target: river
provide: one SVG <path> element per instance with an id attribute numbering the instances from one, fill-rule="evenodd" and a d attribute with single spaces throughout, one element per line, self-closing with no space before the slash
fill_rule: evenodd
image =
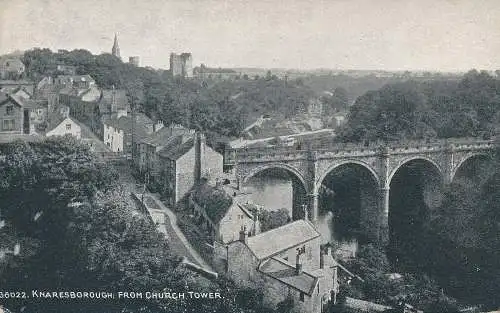
<path id="1" fill-rule="evenodd" d="M 261 205 L 267 210 L 272 211 L 278 210 L 284 208 L 288 210 L 289 216 L 292 216 L 293 192 L 292 181 L 288 179 L 264 176 L 254 176 L 249 180 L 244 189 L 244 193 L 246 193 L 248 201 Z M 339 249 L 346 251 L 346 253 L 355 253 L 357 249 L 357 243 L 355 239 L 351 240 L 339 240 L 334 237 L 333 232 L 333 214 L 328 212 L 319 217 L 317 227 L 322 236 L 322 243 L 333 242 L 339 245 Z"/>

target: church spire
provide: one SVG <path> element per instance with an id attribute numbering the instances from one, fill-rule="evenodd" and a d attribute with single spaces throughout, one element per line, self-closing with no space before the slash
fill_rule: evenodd
<path id="1" fill-rule="evenodd" d="M 120 55 L 120 49 L 118 43 L 117 35 L 115 32 L 114 43 L 112 49 L 112 55 L 116 56 L 117 58 L 121 58 Z"/>

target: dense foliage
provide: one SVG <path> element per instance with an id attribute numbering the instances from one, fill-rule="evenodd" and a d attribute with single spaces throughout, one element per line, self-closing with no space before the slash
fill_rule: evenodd
<path id="1" fill-rule="evenodd" d="M 193 128 L 224 136 L 236 136 L 245 127 L 261 115 L 275 113 L 287 118 L 305 109 L 309 99 L 315 95 L 311 89 L 294 82 L 285 82 L 272 75 L 257 79 L 241 79 L 233 81 L 214 81 L 208 80 L 172 78 L 168 71 L 139 67 L 128 64 L 109 54 L 94 55 L 85 50 L 61 51 L 54 53 L 48 49 L 36 49 L 25 51 L 23 61 L 26 65 L 28 76 L 37 81 L 47 75 L 58 75 L 57 64 L 75 65 L 78 74 L 90 74 L 95 80 L 99 87 L 106 88 L 116 87 L 126 89 L 130 100 L 137 110 L 144 112 L 153 118 L 162 119 L 166 124 L 177 123 Z"/>
<path id="2" fill-rule="evenodd" d="M 473 70 L 467 73 L 461 81 L 447 80 L 440 80 L 419 82 L 411 81 L 386 85 L 378 90 L 369 92 L 358 98 L 355 104 L 351 107 L 348 122 L 341 136 L 343 141 L 373 141 L 377 140 L 392 141 L 404 139 L 417 139 L 478 136 L 494 134 L 497 130 L 497 126 L 500 120 L 500 80 L 486 73 Z"/>
<path id="3" fill-rule="evenodd" d="M 342 289 L 342 297 L 347 296 L 364 299 L 370 301 L 391 306 L 396 307 L 402 302 L 410 304 L 426 312 L 457 312 L 457 306 L 455 300 L 445 295 L 437 283 L 425 275 L 413 275 L 407 274 L 400 277 L 387 275 L 391 272 L 392 267 L 384 251 L 372 245 L 365 245 L 360 247 L 359 253 L 356 258 L 349 262 L 349 269 L 358 274 L 365 281 L 353 280 L 351 284 Z"/>
<path id="4" fill-rule="evenodd" d="M 286 209 L 280 209 L 275 211 L 261 210 L 258 213 L 258 218 L 260 222 L 261 231 L 264 232 L 284 225 L 290 222 L 291 219 L 289 215 L 289 211 Z"/>
<path id="5" fill-rule="evenodd" d="M 265 312 L 261 293 L 237 289 L 231 282 L 224 279 L 210 281 L 191 272 L 181 265 L 179 257 L 171 255 L 168 243 L 145 216 L 135 210 L 127 194 L 115 185 L 116 173 L 105 165 L 97 163 L 87 147 L 68 137 L 31 143 L 17 142 L 1 146 L 0 171 L 1 175 L 0 194 L 1 199 L 0 208 L 5 224 L 0 230 L 2 238 L 1 249 L 10 249 L 18 242 L 22 247 L 19 255 L 6 254 L 0 260 L 0 284 L 4 290 L 23 290 L 29 293 L 34 289 L 49 291 L 99 291 L 112 292 L 125 291 L 220 292 L 223 298 L 211 300 L 180 299 L 154 300 L 73 300 L 69 301 L 48 299 L 14 300 L 1 300 L 7 307 L 17 309 L 24 307 L 23 312 L 95 312 L 99 311 L 114 312 Z"/>
<path id="6" fill-rule="evenodd" d="M 498 156 L 494 155 L 490 161 L 487 156 L 473 159 L 470 164 L 464 164 L 451 185 L 445 188 L 442 203 L 431 210 L 420 195 L 413 194 L 400 210 L 405 212 L 409 228 L 401 236 L 405 238 L 399 247 L 391 247 L 389 253 L 398 271 L 416 273 L 417 282 L 423 278 L 423 272 L 433 276 L 447 292 L 467 302 L 489 305 L 493 308 L 498 306 L 500 278 L 499 250 L 500 242 L 498 237 L 500 216 L 497 205 L 500 194 Z M 460 80 L 438 80 L 423 82 L 412 81 L 387 85 L 376 91 L 369 92 L 359 98 L 351 109 L 349 120 L 342 133 L 342 141 L 386 141 L 474 136 L 486 139 L 497 134 L 500 120 L 500 78 L 474 70 L 469 72 Z M 412 192 L 421 193 L 422 186 L 431 178 L 423 174 L 416 186 L 408 186 L 405 193 Z M 434 305 L 441 305 L 447 301 L 445 296 L 437 292 L 438 288 L 434 286 L 431 293 L 441 302 Z M 375 294 L 368 294 L 362 289 L 363 294 L 374 299 L 380 298 Z M 384 281 L 379 277 L 373 280 L 378 284 Z M 382 285 L 370 290 L 384 290 Z M 386 290 L 382 294 L 392 294 Z"/>

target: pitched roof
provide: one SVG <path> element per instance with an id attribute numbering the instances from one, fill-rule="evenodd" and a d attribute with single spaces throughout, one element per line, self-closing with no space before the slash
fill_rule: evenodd
<path id="1" fill-rule="evenodd" d="M 261 208 L 259 206 L 252 203 L 248 203 L 242 204 L 238 203 L 238 205 L 243 212 L 253 219 L 253 213 L 256 209 L 257 210 Z"/>
<path id="2" fill-rule="evenodd" d="M 205 183 L 197 185 L 193 190 L 192 196 L 195 201 L 204 207 L 206 213 L 212 222 L 216 224 L 223 218 L 229 209 L 233 204 L 233 198 L 228 195 L 224 190 L 216 187 L 213 187 Z"/>
<path id="3" fill-rule="evenodd" d="M 57 78 L 60 81 L 64 81 L 68 83 L 71 82 L 86 81 L 95 83 L 95 81 L 90 75 L 86 74 L 84 75 L 58 75 Z"/>
<path id="4" fill-rule="evenodd" d="M 110 148 L 105 145 L 91 130 L 88 126 L 81 122 L 75 119 L 73 119 L 74 122 L 80 126 L 81 132 L 81 140 L 90 143 L 93 149 L 93 151 L 98 152 L 111 152 Z"/>
<path id="5" fill-rule="evenodd" d="M 175 127 L 169 126 L 171 127 L 165 127 L 154 133 L 142 139 L 141 142 L 148 144 L 153 146 L 162 147 L 168 144 L 169 140 L 180 135 L 187 135 L 191 133 L 190 130 L 183 127 Z"/>
<path id="6" fill-rule="evenodd" d="M 133 123 L 133 117 L 128 115 L 126 116 L 122 116 L 118 118 L 114 117 L 110 118 L 110 119 L 103 122 L 106 125 L 114 127 L 112 128 L 123 130 L 125 133 L 132 130 L 132 127 L 134 127 L 134 134 L 138 139 L 147 137 L 151 133 L 154 122 L 148 117 L 142 113 L 135 113 L 135 123 Z"/>
<path id="7" fill-rule="evenodd" d="M 48 113 L 47 124 L 47 128 L 46 126 L 45 132 L 49 132 L 55 128 L 63 121 L 68 117 L 69 117 L 69 109 L 68 107 L 63 105 L 58 105 L 60 106 L 54 107 L 52 111 Z M 75 122 L 73 119 L 72 120 Z"/>
<path id="8" fill-rule="evenodd" d="M 127 95 L 125 90 L 117 89 L 103 89 L 102 92 L 101 98 L 99 102 L 99 108 L 102 113 L 110 113 L 112 108 L 113 101 L 117 109 L 122 110 L 129 110 L 129 105 Z"/>
<path id="9" fill-rule="evenodd" d="M 15 104 L 22 107 L 24 104 L 23 98 L 19 97 L 15 95 L 9 94 L 0 94 L 0 104 L 3 104 L 10 100 Z"/>
<path id="10" fill-rule="evenodd" d="M 262 262 L 259 267 L 258 270 L 266 275 L 278 280 L 279 281 L 310 296 L 312 295 L 319 280 L 319 278 L 306 271 L 303 271 L 299 274 L 297 274 L 295 267 L 292 265 L 279 258 L 272 257 Z"/>
<path id="11" fill-rule="evenodd" d="M 183 143 L 182 142 L 182 135 L 176 137 L 177 140 L 173 141 L 170 142 L 167 146 L 163 147 L 159 154 L 162 157 L 167 158 L 171 160 L 176 160 L 187 153 L 190 149 L 194 147 L 194 140 L 192 137 Z M 179 144 L 179 140 L 181 141 Z"/>
<path id="12" fill-rule="evenodd" d="M 259 260 L 270 257 L 300 244 L 307 242 L 320 236 L 318 232 L 309 221 L 303 220 L 298 220 L 293 222 L 248 238 L 247 245 Z"/>

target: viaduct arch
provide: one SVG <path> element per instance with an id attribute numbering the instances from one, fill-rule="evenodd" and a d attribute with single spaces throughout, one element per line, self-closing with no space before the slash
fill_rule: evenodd
<path id="1" fill-rule="evenodd" d="M 451 183 L 458 172 L 464 164 L 477 157 L 490 157 L 497 145 L 491 140 L 482 140 L 463 138 L 458 139 L 429 141 L 414 141 L 387 145 L 373 144 L 366 146 L 348 144 L 344 145 L 336 145 L 327 149 L 307 150 L 296 150 L 289 148 L 271 148 L 237 149 L 226 151 L 224 161 L 226 167 L 232 168 L 237 180 L 243 185 L 248 182 L 249 178 L 266 169 L 275 168 L 283 169 L 290 173 L 303 189 L 310 219 L 315 223 L 318 218 L 318 194 L 320 186 L 328 175 L 343 166 L 354 165 L 364 168 L 375 181 L 377 203 L 371 211 L 374 215 L 370 219 L 374 222 L 365 229 L 368 238 L 386 245 L 389 239 L 389 215 L 391 183 L 398 170 L 417 160 L 432 165 L 440 175 L 442 185 L 447 185 Z M 299 206 L 294 206 L 293 210 L 298 210 Z M 294 214 L 295 218 L 300 215 Z"/>

